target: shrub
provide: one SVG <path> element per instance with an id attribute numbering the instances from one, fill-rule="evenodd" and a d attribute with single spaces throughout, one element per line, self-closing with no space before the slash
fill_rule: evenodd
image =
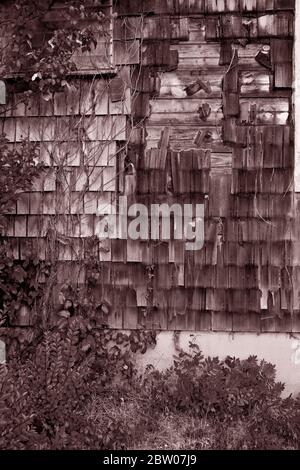
<path id="1" fill-rule="evenodd" d="M 214 440 L 216 448 L 250 448 L 261 449 L 282 447 L 297 444 L 297 434 L 296 425 L 299 414 L 299 408 L 293 397 L 281 398 L 285 386 L 275 380 L 275 366 L 264 361 L 258 361 L 257 357 L 251 356 L 244 360 L 228 357 L 223 360 L 203 356 L 197 345 L 191 344 L 191 350 L 187 352 L 181 351 L 174 361 L 174 365 L 165 371 L 149 370 L 144 382 L 144 390 L 150 398 L 149 405 L 155 413 L 160 413 L 164 411 L 185 413 L 208 421 L 217 429 Z"/>
<path id="2" fill-rule="evenodd" d="M 113 448 L 117 445 L 122 446 L 127 430 L 118 419 L 110 420 L 103 426 L 98 426 L 96 421 L 89 418 L 85 411 L 85 404 L 92 401 L 95 395 L 107 395 L 107 387 L 118 387 L 124 391 L 131 385 L 136 373 L 131 352 L 131 345 L 135 343 L 138 336 L 141 351 L 145 351 L 145 346 L 155 340 L 152 333 L 139 331 L 128 334 L 111 330 L 92 330 L 88 322 L 79 316 L 60 321 L 56 328 L 46 331 L 37 331 L 26 343 L 24 349 L 5 366 L 0 365 L 0 449 L 62 449 Z M 117 394 L 113 401 L 117 402 Z"/>

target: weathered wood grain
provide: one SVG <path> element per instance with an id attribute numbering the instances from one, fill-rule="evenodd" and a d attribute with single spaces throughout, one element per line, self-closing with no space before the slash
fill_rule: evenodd
<path id="1" fill-rule="evenodd" d="M 293 40 L 273 39 L 271 43 L 272 58 L 274 70 L 274 84 L 275 88 L 283 88 L 292 87 L 293 74 Z"/>
<path id="2" fill-rule="evenodd" d="M 114 53 L 114 65 L 131 65 L 138 64 L 140 59 L 140 40 L 133 40 L 131 41 L 114 41 L 113 49 Z"/>

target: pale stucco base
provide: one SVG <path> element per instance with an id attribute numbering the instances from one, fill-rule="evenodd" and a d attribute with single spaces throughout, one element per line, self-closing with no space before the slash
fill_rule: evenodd
<path id="1" fill-rule="evenodd" d="M 286 384 L 285 392 L 295 394 L 300 393 L 300 335 L 293 335 L 278 333 L 266 333 L 258 335 L 254 333 L 236 333 L 232 334 L 220 332 L 202 332 L 196 333 L 182 332 L 178 334 L 178 342 L 173 332 L 160 332 L 157 338 L 157 346 L 153 349 L 148 350 L 139 360 L 141 367 L 151 363 L 157 368 L 162 369 L 172 365 L 173 355 L 177 353 L 175 345 L 187 350 L 189 346 L 190 341 L 196 342 L 199 346 L 204 355 L 223 358 L 228 355 L 246 359 L 250 355 L 256 355 L 258 358 L 263 359 L 276 365 L 277 373 L 277 379 Z"/>

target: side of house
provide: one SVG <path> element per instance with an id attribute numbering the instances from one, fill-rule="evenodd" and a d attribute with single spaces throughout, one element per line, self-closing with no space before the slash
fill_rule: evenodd
<path id="1" fill-rule="evenodd" d="M 172 1 L 144 1 L 116 2 L 112 23 L 111 66 L 103 70 L 103 47 L 95 51 L 91 59 L 81 59 L 79 71 L 68 80 L 68 86 L 49 97 L 34 96 L 23 103 L 22 93 L 7 93 L 7 104 L 1 106 L 1 129 L 13 147 L 25 139 L 39 143 L 40 160 L 48 167 L 29 193 L 22 194 L 9 217 L 7 236 L 11 238 L 16 258 L 24 258 L 30 249 L 36 251 L 40 258 L 56 260 L 57 283 L 52 295 L 58 300 L 61 287 L 67 280 L 80 285 L 86 283 L 87 269 L 83 261 L 87 252 L 102 265 L 95 279 L 93 298 L 98 307 L 99 321 L 113 328 L 131 329 L 141 326 L 158 330 L 172 330 L 230 332 L 299 332 L 299 285 L 300 267 L 298 199 L 293 190 L 294 142 L 292 99 L 293 63 L 294 2 L 274 0 Z M 126 196 L 130 204 L 177 203 L 204 204 L 205 247 L 195 251 L 185 251 L 185 240 L 141 240 L 98 238 L 110 205 L 118 211 L 120 196 Z"/>

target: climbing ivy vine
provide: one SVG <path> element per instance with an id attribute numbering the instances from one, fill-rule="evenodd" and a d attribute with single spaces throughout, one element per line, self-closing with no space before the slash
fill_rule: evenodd
<path id="1" fill-rule="evenodd" d="M 33 0 L 18 0 L 14 2 L 7 2 L 7 9 L 3 8 L 4 19 L 1 24 L 3 33 L 6 33 L 2 45 L 1 55 L 2 57 L 0 71 L 2 76 L 11 76 L 19 78 L 18 83 L 19 90 L 35 92 L 40 92 L 45 100 L 49 99 L 50 93 L 68 86 L 67 75 L 76 70 L 74 59 L 75 52 L 87 52 L 97 45 L 97 36 L 100 31 L 104 32 L 106 23 L 110 20 L 99 10 L 102 2 L 97 1 L 85 2 L 78 0 L 72 0 L 64 2 L 55 2 L 51 0 L 44 0 L 37 2 Z M 58 4 L 57 8 L 53 10 L 54 4 Z"/>

